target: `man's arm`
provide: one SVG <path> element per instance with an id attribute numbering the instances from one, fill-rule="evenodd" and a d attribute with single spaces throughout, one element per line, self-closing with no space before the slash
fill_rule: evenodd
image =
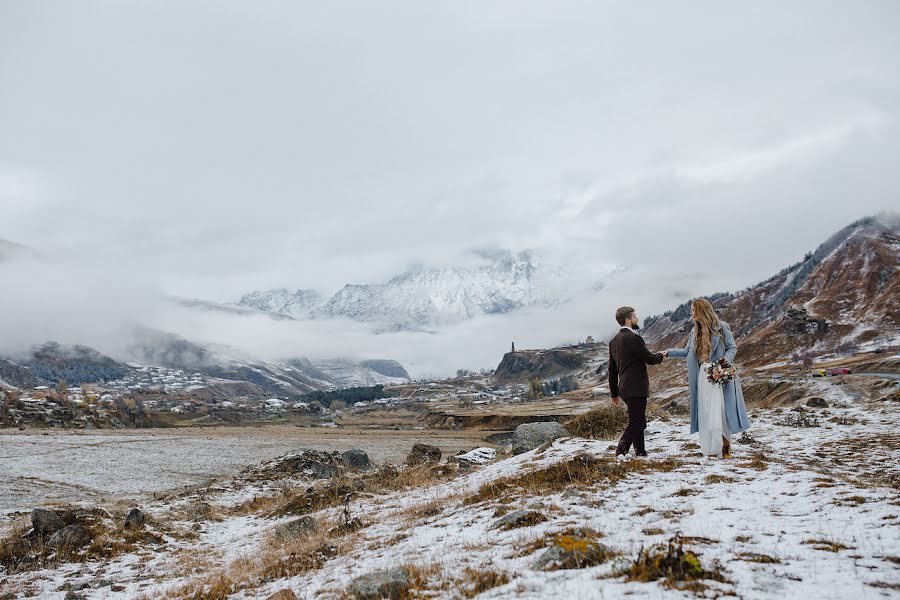
<path id="1" fill-rule="evenodd" d="M 618 369 L 613 354 L 610 342 L 609 356 L 608 381 L 611 396 L 615 402 L 619 395 L 618 380 Z"/>
<path id="2" fill-rule="evenodd" d="M 661 353 L 651 353 L 647 347 L 642 337 L 635 335 L 632 344 L 636 344 L 634 349 L 639 358 L 647 365 L 654 365 L 659 364 L 663 361 L 664 355 Z"/>

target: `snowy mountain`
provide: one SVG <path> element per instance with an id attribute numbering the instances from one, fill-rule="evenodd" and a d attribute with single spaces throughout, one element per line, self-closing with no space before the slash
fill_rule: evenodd
<path id="1" fill-rule="evenodd" d="M 501 314 L 534 304 L 554 305 L 564 300 L 550 291 L 551 284 L 561 273 L 560 269 L 535 262 L 530 251 L 516 253 L 503 251 L 480 255 L 489 261 L 485 264 L 470 266 L 414 267 L 382 284 L 347 284 L 327 301 L 312 290 L 299 290 L 293 294 L 284 289 L 252 292 L 244 296 L 238 304 L 260 310 L 312 318 L 344 317 L 359 321 L 387 323 L 401 329 L 460 322 L 482 314 Z"/>
<path id="2" fill-rule="evenodd" d="M 238 304 L 243 306 L 270 313 L 274 313 L 296 317 L 307 317 L 324 303 L 324 299 L 314 290 L 299 289 L 293 293 L 284 288 L 280 288 L 267 291 L 255 291 L 243 296 Z"/>
<path id="3" fill-rule="evenodd" d="M 708 296 L 722 319 L 729 323 L 738 340 L 740 361 L 744 364 L 764 364 L 792 358 L 796 354 L 817 356 L 854 351 L 900 346 L 900 218 L 896 215 L 883 215 L 859 220 L 840 230 L 802 260 L 764 281 L 737 293 L 719 293 Z M 690 301 L 660 316 L 648 318 L 644 324 L 644 338 L 657 347 L 669 347 L 683 343 L 692 325 L 690 318 Z"/>

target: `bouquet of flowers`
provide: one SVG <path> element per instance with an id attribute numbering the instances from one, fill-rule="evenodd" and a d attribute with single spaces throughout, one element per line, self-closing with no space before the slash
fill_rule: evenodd
<path id="1" fill-rule="evenodd" d="M 710 364 L 706 370 L 707 377 L 709 382 L 715 384 L 723 385 L 735 378 L 736 374 L 736 369 L 733 364 L 728 363 L 723 357 L 716 362 Z"/>

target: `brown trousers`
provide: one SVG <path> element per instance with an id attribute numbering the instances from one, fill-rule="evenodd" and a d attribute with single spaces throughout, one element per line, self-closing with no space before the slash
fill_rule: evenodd
<path id="1" fill-rule="evenodd" d="M 644 433 L 646 426 L 646 412 L 647 398 L 639 397 L 634 398 L 625 398 L 624 401 L 627 407 L 628 419 L 628 423 L 617 447 L 616 454 L 627 454 L 633 444 L 636 455 L 640 456 L 646 455 Z"/>

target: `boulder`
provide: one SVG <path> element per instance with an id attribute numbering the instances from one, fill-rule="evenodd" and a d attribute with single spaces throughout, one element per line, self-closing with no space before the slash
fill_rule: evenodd
<path id="1" fill-rule="evenodd" d="M 63 520 L 55 511 L 39 508 L 35 508 L 32 512 L 31 517 L 32 525 L 34 529 L 41 536 L 51 535 L 67 526 Z"/>
<path id="2" fill-rule="evenodd" d="M 552 441 L 558 438 L 570 436 L 569 433 L 562 425 L 555 421 L 549 421 L 547 422 L 527 423 L 518 426 L 515 430 L 513 440 L 513 453 L 518 454 L 532 450 L 544 444 Z"/>
<path id="3" fill-rule="evenodd" d="M 274 535 L 280 542 L 285 543 L 313 533 L 318 529 L 318 523 L 312 516 L 304 516 L 279 525 L 274 528 Z"/>
<path id="4" fill-rule="evenodd" d="M 484 447 L 475 449 L 465 453 L 457 455 L 455 458 L 459 465 L 460 469 L 464 470 L 468 470 L 474 467 L 488 463 L 496 458 L 496 449 Z"/>
<path id="5" fill-rule="evenodd" d="M 612 550 L 589 537 L 584 537 L 577 535 L 560 535 L 555 538 L 549 548 L 539 556 L 534 565 L 534 569 L 546 571 L 565 569 L 577 569 L 595 566 L 606 561 L 615 554 Z"/>
<path id="6" fill-rule="evenodd" d="M 424 444 L 414 444 L 407 458 L 407 464 L 411 466 L 440 462 L 441 458 L 441 450 L 435 446 Z"/>
<path id="7" fill-rule="evenodd" d="M 350 593 L 355 600 L 381 600 L 386 598 L 392 600 L 406 597 L 409 590 L 409 581 L 405 571 L 398 569 L 388 569 L 367 574 L 354 579 L 349 588 Z"/>
<path id="8" fill-rule="evenodd" d="M 301 474 L 311 478 L 324 479 L 333 477 L 341 473 L 345 468 L 344 458 L 338 452 L 329 452 L 310 449 L 302 449 L 295 452 L 289 453 L 252 469 L 246 475 L 251 479 L 272 479 L 287 475 L 294 475 Z"/>
<path id="9" fill-rule="evenodd" d="M 813 408 L 828 408 L 829 406 L 826 400 L 820 397 L 813 397 L 806 401 L 806 406 Z"/>
<path id="10" fill-rule="evenodd" d="M 67 526 L 58 531 L 51 536 L 47 543 L 48 547 L 61 550 L 77 550 L 91 543 L 92 538 L 89 532 L 83 526 L 75 524 Z"/>
<path id="11" fill-rule="evenodd" d="M 143 512 L 137 508 L 132 508 L 125 518 L 124 523 L 125 528 L 132 529 L 137 529 L 143 526 L 146 522 L 146 518 Z"/>
<path id="12" fill-rule="evenodd" d="M 370 470 L 372 466 L 370 459 L 365 451 L 358 449 L 352 449 L 342 453 L 343 462 L 350 469 L 366 471 Z"/>
<path id="13" fill-rule="evenodd" d="M 543 514 L 539 512 L 531 510 L 514 510 L 497 520 L 494 526 L 497 528 L 507 530 L 531 526 L 546 521 L 547 517 Z"/>

